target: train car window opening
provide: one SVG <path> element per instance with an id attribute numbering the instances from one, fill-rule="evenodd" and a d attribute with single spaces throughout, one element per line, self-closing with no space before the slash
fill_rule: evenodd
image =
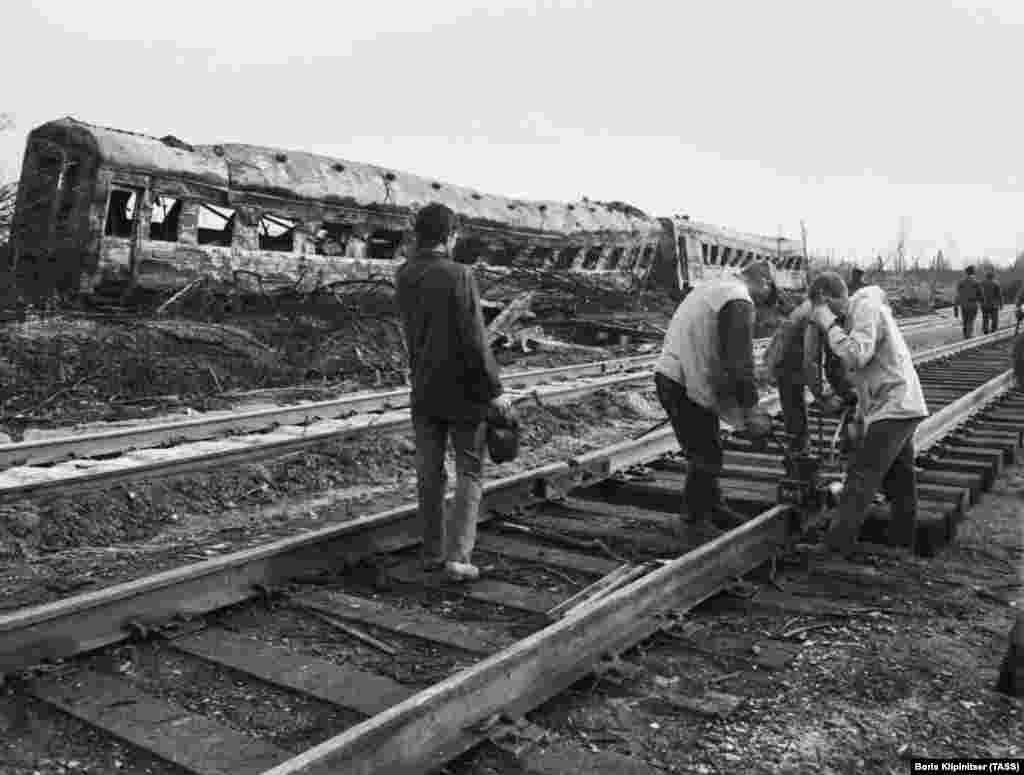
<path id="1" fill-rule="evenodd" d="M 603 246 L 601 245 L 590 246 L 586 252 L 581 268 L 586 269 L 593 269 L 597 264 L 601 257 L 603 250 Z"/>
<path id="2" fill-rule="evenodd" d="M 613 248 L 606 265 L 604 269 L 611 270 L 617 268 L 624 254 L 625 250 L 622 246 Z"/>
<path id="3" fill-rule="evenodd" d="M 231 246 L 232 242 L 236 214 L 234 209 L 220 206 L 215 206 L 201 201 L 200 206 L 197 234 L 197 242 L 202 245 Z"/>
<path id="4" fill-rule="evenodd" d="M 182 201 L 176 198 L 159 195 L 154 197 L 150 220 L 150 239 L 155 241 L 174 242 L 178 241 L 180 218 L 182 207 Z"/>
<path id="5" fill-rule="evenodd" d="M 628 270 L 633 268 L 637 263 L 641 255 L 642 249 L 640 246 L 636 246 L 627 250 L 624 259 L 620 261 L 619 268 L 623 270 Z"/>
<path id="6" fill-rule="evenodd" d="M 395 258 L 398 250 L 404 240 L 404 232 L 396 230 L 382 230 L 375 231 L 370 235 L 367 247 L 367 258 L 379 260 L 391 260 Z"/>
<path id="7" fill-rule="evenodd" d="M 316 255 L 343 256 L 348 242 L 353 232 L 353 226 L 349 224 L 324 222 L 318 231 L 314 242 Z"/>
<path id="8" fill-rule="evenodd" d="M 710 246 L 706 243 L 700 243 L 702 256 L 702 262 L 705 266 L 710 264 Z"/>
<path id="9" fill-rule="evenodd" d="M 644 248 L 639 264 L 640 268 L 646 268 L 651 262 L 653 258 L 655 247 L 654 245 L 648 244 Z"/>
<path id="10" fill-rule="evenodd" d="M 126 238 L 130 238 L 133 234 L 137 212 L 138 195 L 134 190 L 115 188 L 110 191 L 108 203 L 105 235 Z"/>
<path id="11" fill-rule="evenodd" d="M 551 261 L 554 255 L 554 248 L 547 246 L 536 246 L 529 258 L 529 264 L 540 267 L 548 265 Z"/>
<path id="12" fill-rule="evenodd" d="M 279 216 L 267 214 L 261 214 L 258 223 L 259 250 L 283 252 L 294 252 L 296 221 Z"/>
<path id="13" fill-rule="evenodd" d="M 569 246 L 561 250 L 556 261 L 556 268 L 561 269 L 566 269 L 571 268 L 576 258 L 582 249 L 578 246 Z"/>

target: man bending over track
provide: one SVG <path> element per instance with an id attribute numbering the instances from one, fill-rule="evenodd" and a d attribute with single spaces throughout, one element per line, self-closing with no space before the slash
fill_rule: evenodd
<path id="1" fill-rule="evenodd" d="M 892 511 L 889 540 L 894 545 L 913 548 L 917 515 L 917 494 L 913 437 L 918 424 L 929 413 L 910 351 L 886 301 L 884 290 L 868 285 L 849 297 L 844 281 L 837 273 L 824 272 L 812 281 L 808 292 L 813 304 L 812 318 L 826 338 L 828 345 L 844 364 L 858 397 L 857 420 L 865 426 L 857 449 L 851 456 L 847 466 L 845 487 L 830 527 L 817 551 L 833 551 L 846 555 L 852 551 L 875 494 L 881 489 L 888 495 Z M 838 316 L 846 316 L 846 325 L 840 325 Z"/>
<path id="2" fill-rule="evenodd" d="M 725 505 L 718 479 L 722 471 L 724 453 L 720 435 L 720 415 L 751 437 L 761 438 L 771 432 L 771 419 L 759 408 L 754 368 L 753 339 L 756 301 L 764 304 L 773 292 L 771 267 L 766 261 L 749 264 L 740 275 L 707 282 L 695 287 L 679 305 L 668 326 L 661 354 L 655 365 L 655 385 L 660 403 L 668 414 L 681 448 L 687 453 L 689 466 L 683 498 L 686 515 L 679 531 L 688 543 L 698 543 L 718 537 L 722 530 L 739 526 L 745 519 Z"/>
<path id="3" fill-rule="evenodd" d="M 470 268 L 451 260 L 456 238 L 456 215 L 446 206 L 432 202 L 418 212 L 414 228 L 417 239 L 416 254 L 401 266 L 396 276 L 397 300 L 403 320 L 411 368 L 411 407 L 416 443 L 419 513 L 423 523 L 423 564 L 428 571 L 443 568 L 451 581 L 468 581 L 479 577 L 479 570 L 471 562 L 482 490 L 482 475 L 487 411 L 492 406 L 505 414 L 510 404 L 504 397 L 497 364 L 488 345 L 477 286 Z M 454 447 L 457 479 L 454 503 L 446 518 L 444 504 L 446 479 L 445 452 L 449 437 Z"/>

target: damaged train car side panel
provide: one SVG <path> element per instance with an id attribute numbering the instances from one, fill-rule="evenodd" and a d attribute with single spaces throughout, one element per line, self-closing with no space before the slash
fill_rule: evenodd
<path id="1" fill-rule="evenodd" d="M 22 285 L 29 293 L 92 292 L 133 288 L 171 292 L 205 276 L 260 292 L 283 286 L 306 290 L 344 280 L 391 277 L 412 248 L 411 223 L 418 208 L 434 200 L 450 206 L 461 218 L 457 260 L 597 275 L 626 286 L 647 282 L 678 288 L 712 274 L 714 264 L 692 257 L 718 257 L 720 244 L 745 255 L 757 255 L 765 239 L 689 223 L 683 219 L 653 218 L 622 203 L 533 201 L 515 200 L 366 164 L 301 152 L 238 144 L 193 146 L 171 136 L 159 138 L 95 126 L 68 117 L 39 126 L 29 135 L 14 226 L 14 259 Z"/>

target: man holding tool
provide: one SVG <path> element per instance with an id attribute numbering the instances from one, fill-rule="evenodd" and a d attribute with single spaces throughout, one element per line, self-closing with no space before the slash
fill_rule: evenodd
<path id="1" fill-rule="evenodd" d="M 815 547 L 815 551 L 832 551 L 845 555 L 852 552 L 875 494 L 881 489 L 888 495 L 892 511 L 889 540 L 895 545 L 913 549 L 917 515 L 917 491 L 913 437 L 918 424 L 929 413 L 910 351 L 888 305 L 883 289 L 866 286 L 850 297 L 841 276 L 825 271 L 812 281 L 809 291 L 813 306 L 812 317 L 833 352 L 841 359 L 858 397 L 857 419 L 864 429 L 858 446 L 848 462 L 845 486 L 823 545 Z M 846 316 L 846 325 L 840 325 L 839 315 Z"/>
<path id="2" fill-rule="evenodd" d="M 661 354 L 655 366 L 655 384 L 660 403 L 666 410 L 678 440 L 690 463 L 683 497 L 685 513 L 681 526 L 682 537 L 692 544 L 710 540 L 721 534 L 720 528 L 731 529 L 745 520 L 725 504 L 718 479 L 722 470 L 724 454 L 720 434 L 720 417 L 725 419 L 741 433 L 758 440 L 771 433 L 771 418 L 759 408 L 754 369 L 753 338 L 756 302 L 764 304 L 773 294 L 772 270 L 768 262 L 752 262 L 736 277 L 728 277 L 698 285 L 680 304 L 668 326 Z"/>

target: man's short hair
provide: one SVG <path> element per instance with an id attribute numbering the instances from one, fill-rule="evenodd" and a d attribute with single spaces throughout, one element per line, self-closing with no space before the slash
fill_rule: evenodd
<path id="1" fill-rule="evenodd" d="M 819 274 L 813 279 L 808 289 L 808 297 L 815 301 L 819 299 L 823 296 L 827 296 L 833 298 L 842 298 L 848 296 L 848 290 L 846 285 L 842 278 L 838 273 L 827 271 Z"/>
<path id="2" fill-rule="evenodd" d="M 968 265 L 965 269 L 965 273 L 968 275 L 974 275 L 975 273 L 975 267 L 972 265 Z"/>
<path id="3" fill-rule="evenodd" d="M 433 245 L 446 242 L 457 227 L 457 219 L 455 213 L 444 204 L 433 202 L 426 205 L 417 212 L 414 226 L 414 230 L 419 242 L 428 245 Z"/>

